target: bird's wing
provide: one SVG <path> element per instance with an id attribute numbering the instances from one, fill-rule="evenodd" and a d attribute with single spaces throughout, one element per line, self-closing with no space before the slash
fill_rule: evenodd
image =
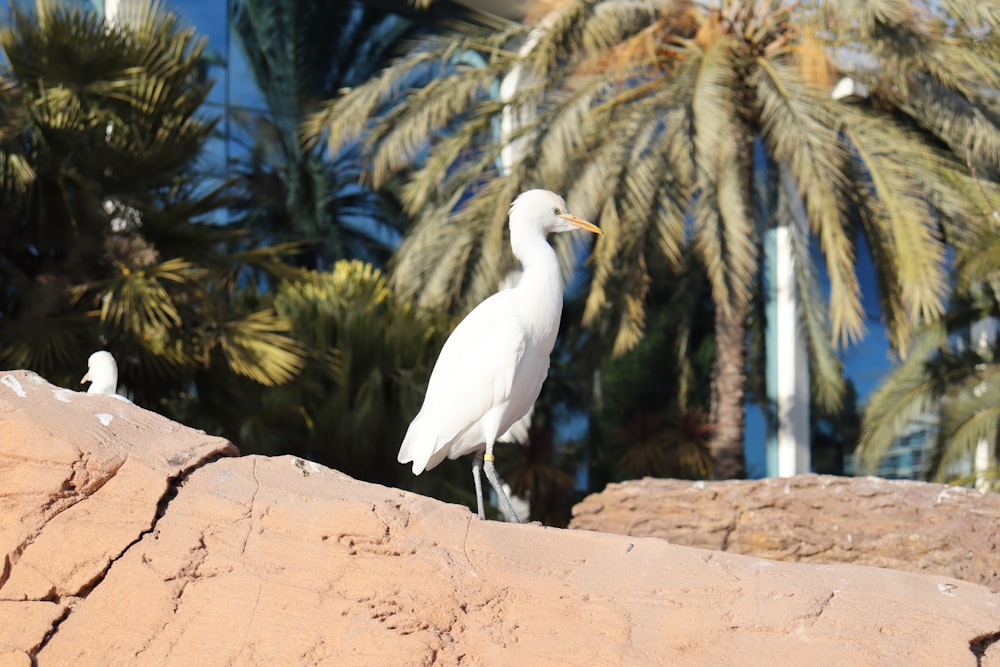
<path id="1" fill-rule="evenodd" d="M 429 383 L 427 396 L 455 401 L 471 407 L 466 418 L 477 419 L 491 408 L 509 397 L 515 373 L 527 344 L 527 336 L 516 314 L 513 300 L 508 292 L 501 292 L 483 302 L 464 319 L 447 340 L 436 363 Z M 470 410 L 474 404 L 478 410 Z"/>
<path id="2" fill-rule="evenodd" d="M 527 336 L 516 314 L 516 306 L 510 293 L 501 292 L 483 302 L 466 317 L 453 332 L 444 345 L 432 372 L 423 406 L 404 438 L 398 458 L 400 462 L 413 461 L 415 471 L 424 469 L 424 463 L 432 460 L 431 467 L 448 455 L 459 455 L 483 443 L 481 429 L 475 426 L 492 409 L 507 402 L 518 366 L 527 345 Z"/>

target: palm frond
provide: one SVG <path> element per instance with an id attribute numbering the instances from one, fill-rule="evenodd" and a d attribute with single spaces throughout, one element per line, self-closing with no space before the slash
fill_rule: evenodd
<path id="1" fill-rule="evenodd" d="M 328 152 L 335 154 L 358 137 L 374 118 L 397 102 L 401 96 L 415 92 L 414 87 L 427 81 L 435 72 L 452 71 L 453 81 L 460 85 L 479 69 L 468 65 L 456 65 L 455 58 L 465 50 L 480 51 L 487 53 L 498 52 L 500 46 L 516 32 L 524 32 L 522 26 L 510 26 L 496 31 L 496 26 L 482 26 L 466 23 L 462 25 L 468 36 L 451 42 L 430 35 L 421 48 L 398 59 L 362 85 L 342 91 L 340 95 L 309 116 L 302 124 L 302 134 L 307 146 L 313 145 L 325 136 Z M 394 133 L 394 137 L 404 143 L 413 137 L 414 127 L 436 120 L 449 108 L 459 109 L 470 100 L 456 95 L 452 100 L 425 100 L 432 105 L 431 113 L 418 113 L 409 117 L 410 126 L 406 131 Z M 466 92 L 477 87 L 474 83 L 469 83 Z"/>
<path id="2" fill-rule="evenodd" d="M 754 235 L 747 212 L 749 208 L 736 155 L 731 155 L 727 158 L 721 157 L 717 166 L 718 182 L 706 181 L 701 184 L 701 193 L 695 203 L 693 246 L 706 268 L 709 281 L 712 286 L 713 299 L 727 316 L 733 309 L 742 307 L 749 303 L 752 285 L 758 269 L 756 260 L 757 248 L 753 243 Z"/>
<path id="3" fill-rule="evenodd" d="M 915 323 L 932 319 L 943 314 L 946 291 L 944 246 L 937 230 L 928 216 L 929 212 L 913 175 L 914 170 L 924 170 L 933 174 L 934 157 L 920 140 L 882 118 L 845 109 L 840 117 L 844 120 L 843 131 L 860 160 L 884 212 L 884 216 L 871 217 L 884 228 L 883 241 L 890 249 L 895 261 L 893 269 L 898 273 L 902 300 L 910 322 Z"/>
<path id="4" fill-rule="evenodd" d="M 978 364 L 976 372 L 968 375 L 961 381 L 951 386 L 943 401 L 943 417 L 939 432 L 938 443 L 928 474 L 934 481 L 944 481 L 961 462 L 972 460 L 976 449 L 981 441 L 995 442 L 1000 421 L 1000 371 L 996 364 Z"/>
<path id="5" fill-rule="evenodd" d="M 988 469 L 979 471 L 950 480 L 950 483 L 955 486 L 962 486 L 975 488 L 984 492 L 1000 493 L 1000 468 L 995 464 Z"/>
<path id="6" fill-rule="evenodd" d="M 749 218 L 750 204 L 743 171 L 750 168 L 747 162 L 751 157 L 743 152 L 750 135 L 742 125 L 734 112 L 731 92 L 736 80 L 732 49 L 728 39 L 719 38 L 705 51 L 691 49 L 690 55 L 700 54 L 699 71 L 690 105 L 693 122 L 696 173 L 694 186 L 699 192 L 694 202 L 694 229 L 692 243 L 706 267 L 715 302 L 727 314 L 735 307 L 741 307 L 750 301 L 750 286 L 757 271 L 753 227 Z"/>
<path id="7" fill-rule="evenodd" d="M 102 323 L 125 331 L 139 338 L 149 340 L 163 339 L 169 337 L 168 331 L 181 325 L 181 319 L 176 303 L 164 283 L 183 284 L 197 279 L 203 271 L 183 258 L 174 258 L 152 266 L 138 270 L 130 270 L 122 265 L 119 274 L 97 289 L 97 297 L 100 304 L 99 316 Z M 78 297 L 95 286 L 83 285 L 75 289 Z"/>
<path id="8" fill-rule="evenodd" d="M 810 260 L 808 238 L 796 221 L 797 217 L 791 211 L 790 193 L 784 192 L 784 205 L 779 209 L 781 223 L 790 230 L 790 237 L 796 295 L 797 313 L 804 339 L 809 348 L 810 378 L 816 400 L 826 410 L 831 413 L 840 409 L 845 390 L 842 364 L 836 353 L 832 337 L 828 334 L 831 330 L 818 280 Z"/>
<path id="9" fill-rule="evenodd" d="M 37 176 L 28 158 L 19 153 L 0 149 L 0 190 L 13 198 L 29 189 L 34 182 Z"/>
<path id="10" fill-rule="evenodd" d="M 252 313 L 244 318 L 227 321 L 220 326 L 217 341 L 230 368 L 236 373 L 266 386 L 283 384 L 292 380 L 304 365 L 304 352 L 302 346 L 289 335 L 290 323 L 271 309 Z"/>
<path id="11" fill-rule="evenodd" d="M 897 367 L 872 394 L 865 408 L 861 437 L 854 455 L 861 468 L 869 471 L 874 470 L 891 446 L 894 439 L 913 418 L 934 408 L 943 392 L 940 382 L 928 372 L 927 363 L 933 355 L 947 345 L 947 331 L 943 321 L 929 325 L 914 338 L 914 344 L 906 360 Z"/>
<path id="12" fill-rule="evenodd" d="M 830 285 L 830 309 L 834 339 L 843 343 L 857 342 L 864 333 L 864 317 L 856 274 L 853 241 L 848 233 L 847 214 L 843 193 L 845 186 L 843 173 L 849 157 L 839 140 L 833 118 L 819 92 L 802 81 L 793 66 L 779 58 L 757 58 L 757 66 L 752 80 L 761 109 L 762 138 L 777 162 L 787 165 L 797 187 L 796 199 L 801 196 L 811 229 L 818 235 L 826 262 Z"/>
<path id="13" fill-rule="evenodd" d="M 373 186 L 377 188 L 387 183 L 391 176 L 409 166 L 431 140 L 454 119 L 464 113 L 474 104 L 489 96 L 495 79 L 489 74 L 502 71 L 498 65 L 488 65 L 484 68 L 465 66 L 456 67 L 454 73 L 433 79 L 424 86 L 410 93 L 408 103 L 387 114 L 371 131 L 369 142 L 377 146 L 371 156 L 370 172 Z"/>
<path id="14" fill-rule="evenodd" d="M 1000 236 L 992 234 L 980 239 L 980 243 L 961 254 L 958 260 L 958 268 L 959 286 L 965 291 L 969 291 L 977 283 L 993 281 L 1000 275 Z"/>

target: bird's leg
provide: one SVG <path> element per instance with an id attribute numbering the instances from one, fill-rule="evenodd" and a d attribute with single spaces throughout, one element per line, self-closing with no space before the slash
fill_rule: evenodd
<path id="1" fill-rule="evenodd" d="M 494 461 L 495 457 L 492 453 L 492 447 L 488 447 L 487 451 L 483 456 L 483 468 L 486 475 L 497 495 L 502 509 L 507 516 L 509 521 L 515 523 L 521 523 L 515 512 L 507 496 L 502 487 L 494 466 Z"/>
<path id="2" fill-rule="evenodd" d="M 483 453 L 477 453 L 473 458 L 472 468 L 477 499 L 478 513 L 480 519 L 485 521 L 485 512 L 481 476 L 480 472 L 483 464 Z"/>

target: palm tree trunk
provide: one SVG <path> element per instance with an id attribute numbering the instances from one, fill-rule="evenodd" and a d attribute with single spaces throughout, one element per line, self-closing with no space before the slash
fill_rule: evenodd
<path id="1" fill-rule="evenodd" d="M 746 322 L 748 305 L 733 306 L 727 316 L 724 308 L 716 308 L 715 323 L 715 358 L 712 382 L 712 414 L 716 429 L 709 444 L 714 460 L 712 479 L 746 478 L 744 451 L 745 411 L 744 407 L 746 348 Z"/>
<path id="2" fill-rule="evenodd" d="M 712 479 L 746 478 L 744 447 L 745 421 L 744 397 L 746 385 L 747 323 L 750 306 L 745 298 L 735 297 L 725 306 L 716 303 L 714 328 L 715 338 L 715 357 L 712 377 L 711 406 L 715 430 L 709 445 L 713 460 Z M 739 170 L 740 188 L 743 194 L 742 211 L 730 211 L 730 215 L 741 215 L 752 217 L 754 184 L 754 134 L 738 121 L 732 147 L 733 155 Z M 748 103 L 742 108 L 750 108 Z"/>

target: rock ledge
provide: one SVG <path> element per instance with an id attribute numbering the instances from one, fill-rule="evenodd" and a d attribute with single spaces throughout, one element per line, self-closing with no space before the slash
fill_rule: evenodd
<path id="1" fill-rule="evenodd" d="M 0 665 L 247 665 L 298 664 L 486 665 L 653 664 L 694 665 L 999 665 L 1000 597 L 991 589 L 952 578 L 846 565 L 783 563 L 676 545 L 658 539 L 480 521 L 466 508 L 354 480 L 335 471 L 292 457 L 238 457 L 230 444 L 115 399 L 64 391 L 25 371 L 0 372 L 0 638 Z"/>

